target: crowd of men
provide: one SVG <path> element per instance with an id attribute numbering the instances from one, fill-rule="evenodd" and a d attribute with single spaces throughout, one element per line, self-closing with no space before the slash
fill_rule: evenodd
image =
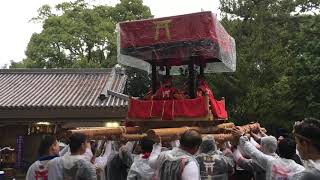
<path id="1" fill-rule="evenodd" d="M 161 138 L 151 139 L 147 137 L 138 142 L 129 142 L 125 143 L 117 141 L 109 141 L 103 144 L 103 150 L 97 157 L 94 148 L 97 145 L 90 143 L 85 135 L 77 133 L 72 135 L 68 145 L 60 151 L 57 139 L 52 136 L 46 136 L 42 139 L 39 150 L 39 159 L 29 168 L 26 179 L 31 180 L 94 180 L 98 179 L 105 180 L 196 180 L 204 179 L 227 180 L 320 180 L 320 120 L 314 119 L 308 119 L 294 123 L 292 136 L 275 138 L 267 135 L 262 132 L 247 134 L 242 134 L 242 131 L 237 127 L 232 130 L 235 140 L 231 142 L 220 143 L 216 142 L 212 136 L 203 137 L 197 130 L 189 130 L 182 134 L 179 140 L 169 143 L 161 142 Z"/>

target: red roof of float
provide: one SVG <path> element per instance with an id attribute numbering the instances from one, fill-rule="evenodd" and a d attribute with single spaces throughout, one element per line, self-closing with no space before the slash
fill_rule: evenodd
<path id="1" fill-rule="evenodd" d="M 144 70 L 148 70 L 142 61 L 154 64 L 160 66 L 176 66 L 187 65 L 191 59 L 196 64 L 211 64 L 213 67 L 206 66 L 206 72 L 233 72 L 236 68 L 236 58 L 235 41 L 227 32 L 218 20 L 215 14 L 208 12 L 202 12 L 168 17 L 135 21 L 125 22 L 119 23 L 118 28 L 119 41 L 118 45 L 119 51 L 119 55 L 118 62 L 125 65 L 139 68 Z"/>

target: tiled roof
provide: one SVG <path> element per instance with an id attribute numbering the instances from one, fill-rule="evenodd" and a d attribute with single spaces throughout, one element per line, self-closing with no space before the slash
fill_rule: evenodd
<path id="1" fill-rule="evenodd" d="M 114 69 L 18 69 L 0 70 L 0 109 L 18 109 L 43 108 L 47 109 L 54 108 L 100 108 L 123 107 L 127 107 L 128 103 L 128 96 L 121 94 L 123 92 L 126 80 L 126 76 L 121 69 L 112 68 Z"/>

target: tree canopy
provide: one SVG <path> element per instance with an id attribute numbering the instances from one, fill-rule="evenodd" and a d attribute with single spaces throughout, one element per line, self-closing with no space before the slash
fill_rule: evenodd
<path id="1" fill-rule="evenodd" d="M 247 122 L 259 120 L 268 126 L 290 126 L 292 121 L 296 121 L 309 116 L 320 117 L 319 108 L 320 97 L 319 80 L 319 38 L 320 27 L 318 22 L 320 17 L 318 13 L 320 8 L 319 1 L 306 0 L 294 1 L 289 0 L 285 1 L 275 0 L 220 0 L 221 5 L 222 23 L 230 34 L 235 38 L 237 47 L 237 71 L 233 74 L 214 75 L 210 77 L 212 85 L 219 95 L 226 97 L 231 118 L 236 121 Z"/>
<path id="2" fill-rule="evenodd" d="M 10 67 L 45 68 L 73 68 L 96 67 L 111 67 L 116 64 L 117 51 L 116 48 L 116 23 L 123 21 L 130 20 L 143 19 L 152 17 L 149 7 L 145 6 L 141 0 L 123 0 L 114 7 L 106 5 L 100 5 L 94 6 L 89 4 L 84 0 L 78 0 L 74 2 L 65 2 L 57 5 L 53 8 L 48 5 L 42 6 L 38 11 L 38 16 L 32 19 L 32 21 L 43 23 L 43 29 L 41 33 L 34 33 L 29 42 L 26 52 L 27 58 L 19 63 L 12 63 Z"/>

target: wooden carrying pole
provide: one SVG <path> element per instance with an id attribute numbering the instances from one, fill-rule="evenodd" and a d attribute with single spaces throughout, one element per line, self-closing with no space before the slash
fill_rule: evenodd
<path id="1" fill-rule="evenodd" d="M 235 137 L 231 134 L 202 134 L 202 137 L 209 136 L 213 136 L 215 140 L 215 141 L 219 142 L 232 141 L 234 138 Z M 120 140 L 123 141 L 138 141 L 142 140 L 143 137 L 148 136 L 145 134 L 124 134 L 120 136 Z M 170 142 L 179 139 L 179 136 L 161 136 L 161 141 L 164 142 Z"/>
<path id="2" fill-rule="evenodd" d="M 122 141 L 126 142 L 129 141 L 138 141 L 142 140 L 143 137 L 148 136 L 145 134 L 124 134 L 122 135 L 121 135 L 119 139 Z M 180 138 L 177 136 L 162 136 L 161 138 L 161 142 L 171 142 L 176 140 Z"/>
<path id="3" fill-rule="evenodd" d="M 233 123 L 224 123 L 226 124 L 222 124 L 215 130 L 209 128 L 206 130 L 200 128 L 200 132 L 201 130 L 204 132 L 209 132 L 210 134 L 202 134 L 203 137 L 210 135 L 214 137 L 215 141 L 219 142 L 232 141 L 233 141 L 235 137 L 230 133 L 220 133 L 222 132 L 224 131 L 223 128 L 228 128 L 232 127 Z M 240 130 L 244 133 L 249 133 L 252 131 L 257 131 L 261 128 L 259 123 L 253 123 L 255 124 L 250 124 L 242 126 L 240 126 Z M 164 136 L 163 138 L 161 135 L 161 140 L 164 142 L 166 142 L 168 136 Z M 171 138 L 170 141 L 177 140 Z M 220 129 L 220 132 L 219 134 L 213 134 L 219 132 Z M 171 136 L 177 138 L 179 137 L 177 136 Z M 211 133 L 210 131 L 211 129 Z"/>
<path id="4" fill-rule="evenodd" d="M 202 127 L 200 127 L 200 133 L 205 134 L 214 134 L 227 132 L 225 131 L 234 127 L 236 126 L 232 123 L 223 123 L 225 124 L 221 124 L 216 126 Z"/>
<path id="5" fill-rule="evenodd" d="M 215 141 L 218 142 L 232 141 L 234 138 L 235 137 L 231 134 L 203 134 L 202 137 L 211 136 L 213 136 Z"/>
<path id="6" fill-rule="evenodd" d="M 201 129 L 198 127 L 182 127 L 180 128 L 169 128 L 155 129 L 151 129 L 147 131 L 147 135 L 151 138 L 153 138 L 157 136 L 163 136 L 180 135 L 182 134 L 189 129 L 199 130 L 198 131 Z"/>
<path id="7" fill-rule="evenodd" d="M 203 134 L 202 137 L 209 136 L 213 136 L 215 140 L 215 141 L 219 142 L 232 141 L 234 138 L 232 134 Z M 138 141 L 142 140 L 143 137 L 148 136 L 145 134 L 124 134 L 120 136 L 120 140 L 123 141 Z M 178 139 L 180 137 L 176 136 L 161 136 L 161 142 L 170 142 Z"/>
<path id="8" fill-rule="evenodd" d="M 155 129 L 151 129 L 147 131 L 147 135 L 152 138 L 153 138 L 156 136 L 165 136 L 180 135 L 184 133 L 186 131 L 190 129 L 193 129 L 198 131 L 201 133 L 207 134 L 223 132 L 225 128 L 230 128 L 234 127 L 234 124 L 232 123 L 225 123 L 217 126 L 207 127 L 190 127 L 172 128 L 167 128 Z"/>
<path id="9" fill-rule="evenodd" d="M 253 124 L 249 124 L 242 126 L 240 126 L 240 130 L 244 133 L 257 132 L 258 132 L 260 128 L 261 128 L 259 123 L 255 123 Z"/>
<path id="10" fill-rule="evenodd" d="M 142 132 L 142 128 L 138 127 L 128 127 L 106 128 L 102 128 L 80 129 L 72 130 L 68 131 L 68 135 L 76 133 L 83 133 L 91 138 L 93 137 L 96 139 L 102 139 L 119 138 L 119 140 L 128 141 L 137 141 L 141 140 L 145 135 L 151 138 L 155 138 L 156 136 L 160 136 L 162 141 L 166 142 L 175 140 L 186 131 L 190 129 L 194 129 L 198 131 L 203 135 L 213 135 L 216 141 L 229 141 L 233 139 L 233 137 L 229 130 L 234 127 L 235 127 L 233 123 L 225 123 L 216 126 L 208 127 L 190 127 L 172 128 L 152 129 L 148 130 L 146 134 L 138 134 Z M 243 133 L 249 133 L 252 131 L 259 131 L 261 128 L 259 123 L 253 123 L 255 124 L 250 124 L 242 126 L 238 126 Z"/>
<path id="11" fill-rule="evenodd" d="M 75 133 L 82 133 L 89 137 L 100 136 L 110 136 L 124 134 L 134 134 L 142 132 L 140 127 L 117 127 L 115 128 L 105 128 L 87 129 L 83 129 L 69 130 L 68 132 L 68 136 Z"/>
<path id="12" fill-rule="evenodd" d="M 120 140 L 123 141 L 127 142 L 128 141 L 138 141 L 142 140 L 143 137 L 148 136 L 145 134 L 124 134 L 120 136 Z M 161 142 L 171 142 L 179 139 L 179 136 L 162 136 L 161 138 Z"/>

